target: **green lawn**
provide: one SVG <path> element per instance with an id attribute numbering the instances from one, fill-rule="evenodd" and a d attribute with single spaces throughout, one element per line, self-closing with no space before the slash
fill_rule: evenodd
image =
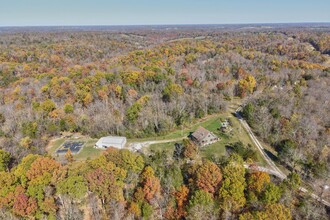
<path id="1" fill-rule="evenodd" d="M 149 146 L 149 151 L 156 151 L 154 152 L 166 151 L 171 154 L 173 154 L 175 148 L 175 144 L 178 143 L 182 143 L 182 141 L 176 141 L 178 142 L 173 142 L 157 144 L 153 144 Z"/>
<path id="2" fill-rule="evenodd" d="M 226 155 L 226 151 L 225 146 L 223 143 L 219 142 L 212 144 L 201 149 L 201 155 L 206 158 L 211 159 L 214 157 L 217 158 L 221 157 Z"/>
<path id="3" fill-rule="evenodd" d="M 85 143 L 81 151 L 77 155 L 73 155 L 75 160 L 79 160 L 79 161 L 88 159 L 88 158 L 92 159 L 95 158 L 100 155 L 103 151 L 104 150 L 96 149 L 95 150 L 94 145 L 97 141 L 97 139 L 84 139 L 86 138 L 78 139 L 66 139 L 62 138 L 60 139 L 54 141 L 54 142 L 48 151 L 48 153 L 54 157 L 55 158 L 60 160 L 63 159 L 62 157 L 57 155 L 56 152 L 56 150 L 66 141 L 70 141 L 68 140 L 75 141 L 84 141 Z"/>
<path id="4" fill-rule="evenodd" d="M 54 155 L 56 151 L 65 141 L 65 139 L 63 138 L 59 139 L 58 139 L 53 142 L 52 145 L 48 151 L 48 152 L 50 155 Z"/>
<path id="5" fill-rule="evenodd" d="M 82 160 L 91 159 L 95 158 L 101 154 L 104 150 L 94 148 L 94 146 L 97 141 L 97 139 L 91 139 L 87 140 L 83 148 L 79 153 L 80 154 L 74 155 L 74 159 L 78 160 Z"/>
<path id="6" fill-rule="evenodd" d="M 210 159 L 214 156 L 221 156 L 225 155 L 225 149 L 224 145 L 219 142 L 218 142 L 211 145 L 204 147 L 206 148 L 201 149 L 201 155 L 204 157 L 210 158 Z M 169 154 L 173 154 L 175 148 L 175 144 L 178 143 L 182 143 L 182 141 L 176 141 L 178 142 L 173 142 L 157 144 L 150 145 L 149 149 L 147 150 L 157 152 L 165 151 Z"/>
<path id="7" fill-rule="evenodd" d="M 208 158 L 226 156 L 226 145 L 240 141 L 246 145 L 250 144 L 254 146 L 252 141 L 247 133 L 241 125 L 238 119 L 228 112 L 226 113 L 208 116 L 206 119 L 201 120 L 188 128 L 183 129 L 183 133 L 181 130 L 172 132 L 164 136 L 160 139 L 172 139 L 182 137 L 182 132 L 185 138 L 192 132 L 193 132 L 200 126 L 205 128 L 217 135 L 220 139 L 217 143 L 207 146 L 201 149 L 201 155 Z M 174 152 L 174 144 L 177 142 L 169 142 L 171 143 L 154 144 L 150 146 L 150 150 L 158 151 L 165 150 L 170 152 Z M 226 120 L 224 119 L 229 119 L 232 124 L 232 130 L 230 133 L 226 134 L 222 132 L 218 129 L 220 126 L 220 122 Z M 266 163 L 261 156 L 257 150 L 255 149 L 257 152 L 259 165 L 265 165 Z M 135 141 L 139 141 L 136 138 Z"/>

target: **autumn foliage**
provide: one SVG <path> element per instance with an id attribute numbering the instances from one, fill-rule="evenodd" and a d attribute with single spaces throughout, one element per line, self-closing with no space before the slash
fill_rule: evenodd
<path id="1" fill-rule="evenodd" d="M 296 28 L 285 26 L 268 28 L 260 26 L 250 29 L 233 26 L 224 27 L 204 26 L 172 28 L 156 27 L 151 31 L 146 27 L 127 27 L 118 31 L 104 27 L 92 28 L 87 31 L 43 28 L 41 32 L 33 28 L 29 31 L 1 29 L 0 40 L 0 219 L 214 219 L 320 219 L 328 214 L 325 208 L 299 192 L 299 186 L 306 180 L 322 184 L 329 170 L 329 148 L 327 142 L 329 134 L 329 108 L 329 63 L 330 39 L 327 24 L 317 28 L 303 27 Z M 245 149 L 245 156 L 238 150 L 239 156 L 228 150 L 224 156 L 209 154 L 214 146 L 206 149 L 201 148 L 188 139 L 178 141 L 174 158 L 171 146 L 161 146 L 159 152 L 152 150 L 153 146 L 144 153 L 110 148 L 99 156 L 85 161 L 75 161 L 69 150 L 65 162 L 50 157 L 44 148 L 52 138 L 60 136 L 65 132 L 77 133 L 95 138 L 107 135 L 125 136 L 129 138 L 161 138 L 171 132 L 186 134 L 195 122 L 232 109 L 242 103 L 242 114 L 258 137 L 275 149 L 279 162 L 293 172 L 283 181 L 263 172 L 245 169 L 243 159 L 252 158 L 251 150 L 254 146 Z M 224 143 L 233 141 L 232 136 L 217 131 L 223 141 L 219 142 L 216 147 L 225 148 Z"/>
<path id="2" fill-rule="evenodd" d="M 207 160 L 202 163 L 204 164 L 200 166 L 196 172 L 196 183 L 198 188 L 210 193 L 213 194 L 216 192 L 220 185 L 222 178 L 222 174 L 220 168 L 214 163 L 210 161 Z"/>
<path id="3" fill-rule="evenodd" d="M 269 182 L 270 184 L 270 177 L 268 173 L 257 171 L 253 172 L 248 175 L 248 186 L 249 190 L 253 191 L 257 193 L 261 193 L 261 192 L 265 187 Z"/>

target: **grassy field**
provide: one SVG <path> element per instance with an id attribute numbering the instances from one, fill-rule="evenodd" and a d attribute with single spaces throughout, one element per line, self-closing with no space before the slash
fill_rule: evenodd
<path id="1" fill-rule="evenodd" d="M 223 113 L 220 114 L 209 116 L 205 119 L 200 121 L 193 125 L 189 128 L 185 128 L 182 132 L 181 130 L 172 132 L 167 135 L 162 139 L 172 139 L 184 136 L 187 137 L 190 133 L 195 131 L 199 126 L 201 126 L 211 131 L 219 137 L 220 141 L 211 145 L 205 147 L 201 149 L 201 155 L 208 158 L 226 156 L 226 145 L 240 141 L 246 145 L 250 144 L 254 146 L 252 141 L 247 133 L 241 125 L 238 119 L 230 113 Z M 156 144 L 150 145 L 150 150 L 158 151 L 165 150 L 173 153 L 174 149 L 175 142 L 169 142 L 171 143 Z M 227 134 L 224 133 L 219 130 L 220 122 L 226 119 L 230 119 L 229 120 L 232 125 L 232 131 Z M 265 165 L 266 163 L 258 152 L 258 165 Z"/>
<path id="2" fill-rule="evenodd" d="M 174 152 L 175 144 L 177 143 L 181 144 L 183 142 L 181 141 L 176 141 L 178 142 L 173 142 L 157 144 L 150 145 L 149 150 L 152 151 L 157 152 L 158 150 L 158 152 L 162 151 L 166 151 L 170 154 L 172 154 Z"/>
<path id="3" fill-rule="evenodd" d="M 48 153 L 51 155 L 55 155 L 56 150 L 65 142 L 65 139 L 61 138 L 59 139 L 57 139 L 53 141 L 50 148 L 48 149 Z"/>
<path id="4" fill-rule="evenodd" d="M 89 139 L 85 138 L 77 139 L 71 139 L 59 138 L 61 139 L 54 140 L 51 147 L 48 149 L 48 153 L 54 157 L 54 158 L 60 160 L 64 158 L 56 154 L 56 150 L 66 141 L 70 140 L 75 141 L 83 141 L 85 142 L 84 146 L 81 151 L 77 155 L 73 155 L 74 159 L 78 161 L 85 160 L 89 158 L 91 159 L 95 158 L 100 155 L 103 151 L 104 150 L 96 149 L 93 147 L 94 145 L 97 141 L 97 139 Z"/>
<path id="5" fill-rule="evenodd" d="M 86 140 L 86 142 L 83 148 L 78 155 L 74 155 L 74 159 L 79 160 L 91 159 L 95 158 L 101 154 L 104 150 L 94 148 L 94 146 L 97 141 L 97 139 L 88 139 L 90 140 Z"/>

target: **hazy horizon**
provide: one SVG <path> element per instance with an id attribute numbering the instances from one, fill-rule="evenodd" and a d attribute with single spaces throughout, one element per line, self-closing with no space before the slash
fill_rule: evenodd
<path id="1" fill-rule="evenodd" d="M 74 27 L 149 27 L 147 26 L 153 27 L 160 26 L 158 27 L 165 26 L 163 27 L 170 26 L 174 27 L 181 26 L 238 26 L 243 25 L 241 26 L 258 25 L 268 25 L 272 26 L 279 25 L 289 25 L 293 26 L 306 25 L 330 25 L 330 21 L 328 22 L 282 22 L 278 23 L 276 22 L 270 23 L 272 22 L 266 23 L 261 22 L 257 23 L 199 23 L 201 24 L 195 23 L 188 24 L 183 23 L 173 24 L 127 24 L 120 25 L 112 24 L 109 25 L 97 24 L 94 25 L 92 24 L 83 25 L 85 24 L 75 25 L 69 25 L 71 24 L 65 25 L 27 25 L 5 26 L 7 25 L 1 26 L 0 24 L 0 28 L 27 28 L 31 27 L 35 28 L 42 27 Z"/>
<path id="2" fill-rule="evenodd" d="M 288 0 L 279 0 L 275 2 L 267 2 L 260 0 L 255 0 L 245 1 L 241 0 L 225 1 L 207 0 L 203 1 L 193 0 L 183 0 L 179 1 L 169 0 L 166 1 L 162 0 L 156 2 L 147 0 L 136 1 L 132 0 L 115 1 L 109 0 L 96 0 L 92 1 L 88 0 L 70 0 L 72 1 L 59 0 L 55 2 L 47 2 L 40 0 L 31 0 L 28 2 L 24 0 L 1 0 L 0 17 L 0 27 L 7 27 L 48 26 L 121 26 L 154 25 L 189 25 L 194 24 L 198 25 L 217 24 L 267 24 L 296 23 L 326 23 L 330 22 L 330 13 L 327 12 L 330 7 L 330 1 L 324 0 L 310 1 Z"/>

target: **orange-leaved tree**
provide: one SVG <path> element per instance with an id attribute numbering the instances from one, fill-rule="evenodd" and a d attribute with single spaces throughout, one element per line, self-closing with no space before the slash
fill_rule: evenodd
<path id="1" fill-rule="evenodd" d="M 196 174 L 196 184 L 199 189 L 203 190 L 212 194 L 216 192 L 220 185 L 222 178 L 222 174 L 220 168 L 214 163 L 208 160 L 207 160 L 197 169 Z"/>

